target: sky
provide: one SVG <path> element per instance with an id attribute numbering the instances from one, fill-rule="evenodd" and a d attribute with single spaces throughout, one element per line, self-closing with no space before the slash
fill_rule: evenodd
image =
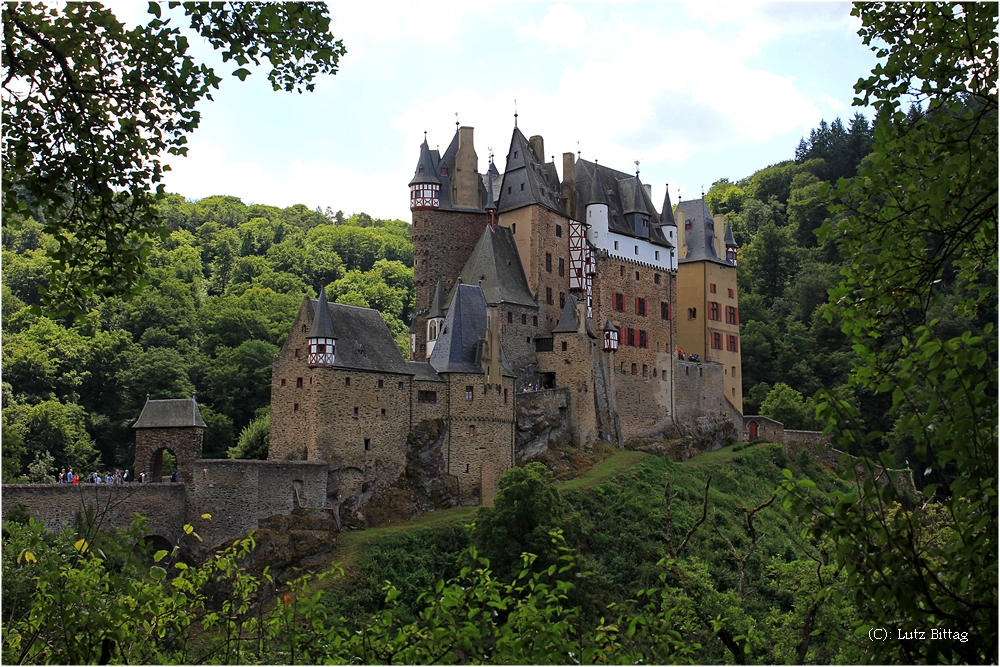
<path id="1" fill-rule="evenodd" d="M 502 172 L 515 118 L 525 136 L 540 134 L 561 175 L 563 152 L 580 152 L 582 157 L 631 174 L 638 167 L 643 182 L 652 184 L 654 202 L 661 202 L 668 182 L 673 200 L 696 198 L 720 178 L 740 179 L 767 165 L 793 158 L 796 145 L 821 119 L 852 118 L 853 85 L 878 62 L 856 33 L 860 25 L 847 3 L 646 2 L 635 3 L 387 2 L 331 2 L 332 33 L 348 48 L 337 74 L 320 79 L 313 93 L 272 92 L 261 69 L 240 83 L 206 45 L 193 47 L 227 76 L 213 100 L 200 103 L 201 125 L 189 138 L 189 156 L 167 160 L 173 169 L 165 179 L 167 189 L 195 200 L 211 195 L 235 195 L 245 202 L 285 206 L 297 204 L 409 221 L 408 189 L 425 131 L 430 145 L 446 149 L 456 130 L 456 121 L 474 128 L 480 172 L 486 170 L 491 149 Z"/>

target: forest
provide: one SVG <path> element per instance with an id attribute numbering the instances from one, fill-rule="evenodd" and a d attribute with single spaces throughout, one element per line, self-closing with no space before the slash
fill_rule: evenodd
<path id="1" fill-rule="evenodd" d="M 680 464 L 658 456 L 637 457 L 609 478 L 556 485 L 540 463 L 512 469 L 501 478 L 494 507 L 482 507 L 467 521 L 373 538 L 344 571 L 311 573 L 277 587 L 270 573 L 246 570 L 252 535 L 202 564 L 184 562 L 176 550 L 144 548 L 142 519 L 126 534 L 101 535 L 85 517 L 59 534 L 49 533 L 23 510 L 9 513 L 3 527 L 3 661 L 13 663 L 537 663 L 994 663 L 998 660 L 997 351 L 997 5 L 856 4 L 861 36 L 884 60 L 856 84 L 857 104 L 875 112 L 821 123 L 783 161 L 735 181 L 716 181 L 705 199 L 731 222 L 739 245 L 745 407 L 797 427 L 822 428 L 842 455 L 836 471 L 806 453 L 763 442 L 738 443 Z M 192 202 L 175 193 L 154 200 L 164 231 L 122 269 L 119 294 L 84 288 L 66 306 L 65 239 L 37 201 L 3 212 L 3 482 L 50 481 L 56 468 L 128 467 L 128 431 L 145 398 L 196 394 L 209 427 L 207 456 L 263 456 L 271 360 L 302 298 L 324 285 L 332 299 L 377 308 L 402 347 L 412 309 L 412 251 L 406 223 L 297 206 L 281 209 L 220 196 Z M 913 629 L 942 639 L 886 639 Z"/>

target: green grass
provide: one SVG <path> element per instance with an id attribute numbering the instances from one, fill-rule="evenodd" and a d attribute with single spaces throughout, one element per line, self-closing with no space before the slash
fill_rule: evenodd
<path id="1" fill-rule="evenodd" d="M 583 475 L 577 478 L 557 484 L 556 488 L 561 492 L 591 487 L 620 474 L 636 465 L 644 457 L 649 455 L 644 452 L 621 450 L 615 450 L 608 458 L 596 465 Z"/>

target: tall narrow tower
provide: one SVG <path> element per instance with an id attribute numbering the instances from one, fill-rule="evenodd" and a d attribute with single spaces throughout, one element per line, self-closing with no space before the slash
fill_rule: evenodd
<path id="1" fill-rule="evenodd" d="M 428 346 L 428 318 L 436 305 L 446 300 L 488 221 L 487 196 L 482 177 L 478 172 L 478 160 L 473 143 L 473 127 L 459 127 L 443 155 L 429 147 L 426 138 L 420 149 L 420 156 L 413 178 L 410 182 L 412 222 L 411 236 L 414 247 L 415 310 L 411 344 L 411 355 L 414 360 L 426 361 L 434 345 Z M 436 313 L 436 319 L 444 316 Z M 436 289 L 439 294 L 435 303 Z"/>

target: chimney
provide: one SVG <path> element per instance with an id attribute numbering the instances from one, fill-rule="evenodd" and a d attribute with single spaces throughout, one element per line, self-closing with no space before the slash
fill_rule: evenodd
<path id="1" fill-rule="evenodd" d="M 651 193 L 651 184 L 643 184 L 647 197 L 651 200 L 652 196 Z"/>
<path id="2" fill-rule="evenodd" d="M 571 152 L 565 152 L 563 155 L 563 172 L 562 195 L 565 201 L 567 211 L 571 218 L 576 218 L 576 208 L 577 202 L 575 178 L 575 155 Z"/>
<path id="3" fill-rule="evenodd" d="M 456 154 L 455 163 L 456 174 L 453 180 L 455 189 L 454 206 L 464 208 L 479 208 L 481 204 L 479 192 L 478 157 L 475 151 L 473 139 L 474 128 L 462 126 L 458 131 L 458 149 Z"/>
<path id="4" fill-rule="evenodd" d="M 538 161 L 543 164 L 545 163 L 544 155 L 544 141 L 541 135 L 535 135 L 529 138 L 529 143 Z"/>

